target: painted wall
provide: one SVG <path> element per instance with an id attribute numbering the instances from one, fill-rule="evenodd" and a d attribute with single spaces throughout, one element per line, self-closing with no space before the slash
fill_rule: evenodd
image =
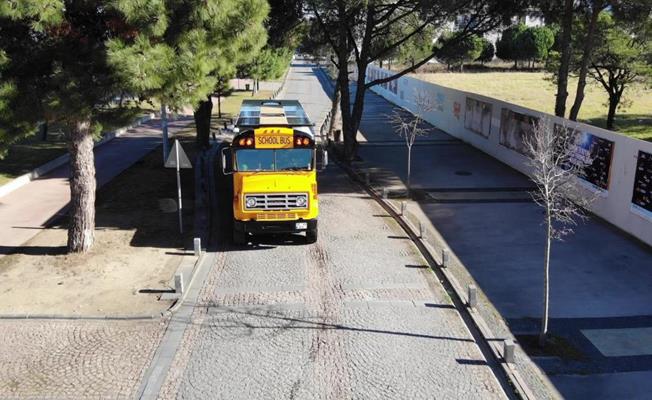
<path id="1" fill-rule="evenodd" d="M 411 111 L 415 111 L 416 107 L 414 100 L 416 92 L 428 94 L 434 105 L 434 110 L 424 116 L 427 121 L 440 129 L 526 174 L 531 173 L 527 157 L 520 153 L 520 137 L 527 132 L 531 119 L 545 117 L 553 123 L 581 132 L 586 151 L 593 151 L 597 158 L 585 179 L 578 179 L 578 184 L 586 191 L 590 191 L 599 194 L 590 211 L 652 246 L 652 143 L 630 138 L 615 132 L 568 120 L 488 97 L 448 88 L 409 77 L 403 77 L 386 84 L 373 87 L 373 91 L 390 101 Z M 389 75 L 388 71 L 370 65 L 367 72 L 368 80 Z"/>

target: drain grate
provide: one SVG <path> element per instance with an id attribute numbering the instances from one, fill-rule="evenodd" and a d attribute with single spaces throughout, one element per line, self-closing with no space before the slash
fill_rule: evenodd
<path id="1" fill-rule="evenodd" d="M 460 171 L 455 171 L 455 174 L 461 176 L 468 176 L 472 175 L 472 173 L 468 171 L 462 170 L 458 170 Z"/>

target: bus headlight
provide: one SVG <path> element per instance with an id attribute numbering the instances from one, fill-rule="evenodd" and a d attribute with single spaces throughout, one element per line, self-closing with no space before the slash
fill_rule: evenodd
<path id="1" fill-rule="evenodd" d="M 253 197 L 248 197 L 245 202 L 246 209 L 247 208 L 253 208 L 255 207 L 257 203 L 255 198 Z"/>
<path id="2" fill-rule="evenodd" d="M 307 203 L 307 196 L 303 195 L 301 195 L 296 197 L 296 206 L 299 207 L 305 207 Z"/>

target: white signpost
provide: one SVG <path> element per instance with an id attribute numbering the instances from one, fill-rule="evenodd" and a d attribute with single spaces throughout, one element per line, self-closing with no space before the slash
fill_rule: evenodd
<path id="1" fill-rule="evenodd" d="M 176 168 L 178 196 L 178 216 L 180 233 L 183 233 L 182 208 L 181 182 L 180 177 L 180 168 L 191 169 L 192 165 L 182 147 L 177 139 L 175 139 L 173 148 L 165 162 L 165 168 Z"/>

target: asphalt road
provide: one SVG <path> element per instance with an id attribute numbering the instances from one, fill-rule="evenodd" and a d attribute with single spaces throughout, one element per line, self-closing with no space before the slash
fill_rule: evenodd
<path id="1" fill-rule="evenodd" d="M 249 246 L 235 247 L 225 241 L 229 234 L 228 213 L 222 215 L 220 229 L 222 241 L 221 251 L 204 285 L 160 393 L 160 398 L 243 398 L 331 399 L 354 398 L 506 398 L 503 390 L 448 295 L 404 232 L 377 203 L 358 187 L 336 166 L 330 166 L 319 178 L 320 200 L 320 237 L 316 244 L 306 245 L 302 236 L 259 237 Z M 315 120 L 329 106 L 324 91 L 301 89 L 315 87 L 316 78 L 310 65 L 294 65 L 286 92 L 310 105 L 309 114 Z M 228 188 L 221 179 L 218 190 L 228 199 Z"/>

